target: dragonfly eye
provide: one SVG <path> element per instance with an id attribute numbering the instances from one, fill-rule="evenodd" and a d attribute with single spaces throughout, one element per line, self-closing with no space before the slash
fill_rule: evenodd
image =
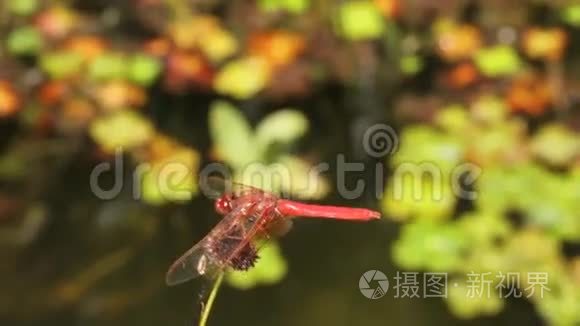
<path id="1" fill-rule="evenodd" d="M 232 208 L 231 205 L 231 201 L 232 199 L 228 196 L 222 196 L 215 201 L 215 209 L 218 214 L 224 215 L 230 212 Z"/>

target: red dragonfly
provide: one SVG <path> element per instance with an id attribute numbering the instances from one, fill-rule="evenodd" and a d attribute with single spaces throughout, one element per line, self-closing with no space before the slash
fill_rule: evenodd
<path id="1" fill-rule="evenodd" d="M 283 199 L 273 194 L 254 187 L 233 183 L 227 185 L 223 179 L 207 178 L 213 189 L 220 188 L 221 196 L 215 200 L 215 210 L 225 217 L 200 241 L 173 263 L 166 275 L 166 283 L 171 286 L 188 281 L 201 275 L 212 278 L 216 276 L 228 267 L 238 270 L 246 270 L 253 267 L 258 257 L 258 249 L 255 240 L 262 238 L 269 239 L 271 234 L 279 235 L 288 231 L 291 224 L 290 218 L 295 216 L 328 218 L 359 221 L 364 221 L 380 218 L 380 213 L 369 209 L 307 204 Z"/>

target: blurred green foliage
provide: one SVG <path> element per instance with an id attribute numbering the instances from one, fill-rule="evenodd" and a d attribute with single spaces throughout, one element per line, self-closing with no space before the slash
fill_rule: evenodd
<path id="1" fill-rule="evenodd" d="M 282 255 L 278 246 L 275 242 L 271 241 L 265 244 L 260 246 L 260 258 L 254 267 L 247 271 L 233 271 L 226 274 L 226 279 L 229 284 L 239 289 L 246 290 L 262 284 L 266 285 L 276 283 L 283 279 L 287 272 L 287 264 Z"/>
<path id="2" fill-rule="evenodd" d="M 125 149 L 130 149 L 141 145 L 149 141 L 154 136 L 154 129 L 150 121 L 145 119 L 135 112 L 127 110 L 124 110 L 97 120 L 92 124 L 90 131 L 91 136 L 97 143 L 101 145 L 104 150 L 112 153 L 117 149 L 121 151 Z M 126 127 L 131 125 L 131 129 Z"/>
<path id="3" fill-rule="evenodd" d="M 283 10 L 297 14 L 304 12 L 308 8 L 310 1 L 308 0 L 259 0 L 258 2 L 261 9 L 265 11 L 279 11 Z"/>
<path id="4" fill-rule="evenodd" d="M 466 297 L 465 277 L 468 273 L 505 272 L 519 272 L 522 276 L 529 272 L 546 271 L 550 274 L 549 286 L 555 290 L 545 294 L 551 299 L 534 297 L 530 298 L 552 324 L 573 324 L 579 321 L 577 313 L 564 313 L 552 305 L 566 305 L 570 309 L 580 306 L 577 294 L 580 289 L 572 270 L 566 270 L 566 266 L 574 261 L 563 255 L 561 248 L 564 242 L 580 242 L 580 193 L 577 167 L 571 166 L 580 153 L 578 134 L 561 125 L 548 125 L 533 133 L 527 130 L 519 119 L 506 114 L 507 106 L 498 98 L 482 97 L 467 108 L 453 104 L 438 112 L 435 118 L 439 126 L 420 125 L 407 127 L 401 135 L 402 146 L 389 163 L 395 171 L 383 202 L 387 216 L 408 221 L 393 249 L 394 261 L 411 270 L 443 271 L 452 273 L 450 284 L 461 284 L 450 288 L 448 300 L 451 308 L 458 316 L 465 317 L 494 314 L 503 308 L 500 295 Z M 459 176 L 452 174 L 462 163 L 470 163 L 460 172 L 473 174 L 473 209 L 463 213 L 455 213 L 460 199 L 467 195 L 450 189 Z M 399 182 L 407 176 L 399 171 L 408 163 L 416 164 L 408 172 L 418 170 L 426 175 L 413 175 L 412 182 Z M 553 172 L 550 166 L 565 168 L 566 172 Z M 420 169 L 427 163 L 433 163 L 436 169 Z M 404 195 L 396 197 L 395 190 L 404 188 Z M 576 295 L 556 290 L 564 287 Z M 515 223 L 514 214 L 521 216 L 522 221 Z M 435 191 L 440 191 L 440 199 L 434 196 Z M 441 173 L 442 178 L 428 178 Z"/>
<path id="5" fill-rule="evenodd" d="M 283 109 L 266 116 L 253 130 L 239 110 L 223 100 L 213 104 L 210 110 L 209 125 L 217 157 L 229 164 L 233 169 L 233 179 L 244 184 L 253 185 L 269 191 L 289 193 L 299 198 L 321 198 L 328 190 L 328 185 L 321 175 L 313 172 L 311 164 L 305 160 L 288 153 L 288 149 L 301 137 L 306 133 L 309 126 L 308 120 L 298 111 L 290 109 Z"/>
<path id="6" fill-rule="evenodd" d="M 475 55 L 475 63 L 480 70 L 485 76 L 494 77 L 499 77 L 505 75 L 510 75 L 518 72 L 521 68 L 521 62 L 516 52 L 512 47 L 506 46 L 498 46 L 488 49 L 482 49 Z"/>
<path id="7" fill-rule="evenodd" d="M 33 27 L 29 26 L 25 26 L 20 28 L 13 30 L 8 37 L 6 41 L 6 45 L 9 52 L 16 55 L 32 55 L 37 53 L 41 49 L 42 45 L 42 38 L 38 31 Z"/>
<path id="8" fill-rule="evenodd" d="M 8 7 L 9 11 L 15 14 L 19 15 L 23 15 L 23 16 L 32 14 L 37 9 L 39 4 L 37 0 L 24 0 L 20 1 L 8 1 Z"/>
<path id="9" fill-rule="evenodd" d="M 351 40 L 360 40 L 376 38 L 380 37 L 384 30 L 384 23 L 378 8 L 374 5 L 372 1 L 347 1 L 340 8 L 339 20 L 340 30 L 343 36 Z"/>

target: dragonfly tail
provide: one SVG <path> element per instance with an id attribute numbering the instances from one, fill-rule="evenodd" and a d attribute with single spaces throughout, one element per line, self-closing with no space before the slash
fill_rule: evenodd
<path id="1" fill-rule="evenodd" d="M 286 216 L 298 216 L 302 217 L 325 218 L 340 219 L 358 221 L 364 221 L 381 218 L 380 212 L 362 208 L 355 208 L 336 206 L 306 204 L 288 200 L 281 200 L 278 201 L 277 206 L 279 213 Z"/>

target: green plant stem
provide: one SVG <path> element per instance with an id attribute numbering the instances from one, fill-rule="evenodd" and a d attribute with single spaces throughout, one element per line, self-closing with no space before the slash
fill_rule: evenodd
<path id="1" fill-rule="evenodd" d="M 201 315 L 200 319 L 199 326 L 206 326 L 206 323 L 209 317 L 210 312 L 222 282 L 224 277 L 224 273 L 222 271 L 218 277 L 217 277 L 207 301 L 202 307 Z"/>

